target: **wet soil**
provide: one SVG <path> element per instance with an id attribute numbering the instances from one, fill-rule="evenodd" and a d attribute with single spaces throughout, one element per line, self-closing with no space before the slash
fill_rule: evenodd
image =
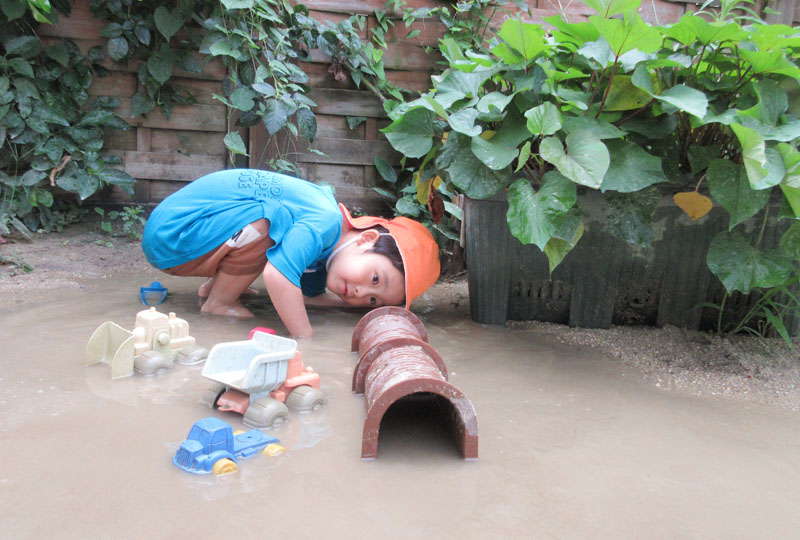
<path id="1" fill-rule="evenodd" d="M 160 278 L 171 293 L 160 310 L 177 312 L 202 346 L 243 339 L 254 323 L 199 314 L 195 293 L 202 279 L 172 278 L 148 268 L 136 243 L 113 239 L 113 247 L 96 244 L 93 231 L 79 228 L 26 243 L 0 245 L 2 257 L 32 264 L 34 272 L 24 273 L 19 262 L 0 266 L 0 414 L 0 508 L 0 536 L 11 538 L 262 538 L 276 534 L 295 539 L 374 537 L 391 539 L 540 538 L 564 539 L 795 538 L 800 527 L 800 417 L 797 413 L 796 358 L 775 341 L 733 340 L 678 330 L 624 327 L 590 331 L 537 323 L 516 323 L 501 327 L 482 326 L 469 320 L 466 285 L 462 279 L 438 284 L 414 307 L 448 368 L 450 382 L 462 390 L 477 410 L 479 433 L 479 460 L 463 462 L 450 431 L 431 411 L 400 408 L 386 412 L 375 462 L 360 460 L 365 398 L 350 391 L 355 359 L 349 348 L 352 331 L 363 311 L 311 309 L 315 337 L 297 342 L 305 362 L 319 372 L 329 402 L 319 411 L 291 415 L 287 424 L 269 431 L 287 451 L 275 457 L 260 454 L 242 462 L 237 473 L 220 477 L 185 474 L 172 464 L 172 457 L 194 421 L 214 415 L 243 430 L 240 418 L 197 404 L 209 383 L 200 373 L 202 366 L 178 366 L 163 375 L 110 380 L 107 365 L 84 366 L 86 340 L 104 320 L 130 328 L 139 309 L 138 287 Z M 257 296 L 247 300 L 259 323 L 283 331 L 273 309 Z"/>
<path id="2" fill-rule="evenodd" d="M 713 333 L 688 331 L 673 327 L 657 328 L 646 326 L 615 326 L 610 329 L 580 329 L 558 324 L 531 322 L 509 322 L 508 327 L 525 329 L 546 339 L 589 349 L 641 370 L 643 378 L 657 387 L 697 395 L 725 396 L 730 398 L 769 404 L 796 411 L 800 409 L 800 340 L 795 340 L 797 350 L 793 351 L 779 338 L 766 339 L 750 335 L 720 336 Z M 109 277 L 127 273 L 151 271 L 137 240 L 125 237 L 111 237 L 102 231 L 95 221 L 68 226 L 62 233 L 39 233 L 32 242 L 13 237 L 0 246 L 0 307 L 4 298 L 17 300 L 37 291 L 80 289 L 85 279 Z M 469 318 L 469 302 L 465 275 L 443 279 L 428 295 L 430 304 L 438 309 L 447 308 Z M 155 281 L 165 275 L 151 272 Z"/>

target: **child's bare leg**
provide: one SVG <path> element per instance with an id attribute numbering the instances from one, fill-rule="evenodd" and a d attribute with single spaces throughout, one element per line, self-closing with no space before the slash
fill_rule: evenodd
<path id="1" fill-rule="evenodd" d="M 242 318 L 250 318 L 255 316 L 240 303 L 239 297 L 260 274 L 260 272 L 247 275 L 235 275 L 219 272 L 211 281 L 207 299 L 200 308 L 202 312 L 219 315 L 224 315 Z"/>
<path id="2" fill-rule="evenodd" d="M 211 289 L 214 283 L 215 277 L 211 277 L 206 280 L 198 289 L 198 297 L 204 300 L 208 297 Z M 253 288 L 248 286 L 242 294 L 258 295 L 259 293 L 258 289 Z"/>

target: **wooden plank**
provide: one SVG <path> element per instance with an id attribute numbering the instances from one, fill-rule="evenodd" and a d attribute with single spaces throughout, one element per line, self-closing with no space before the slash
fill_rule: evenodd
<path id="1" fill-rule="evenodd" d="M 430 55 L 426 54 L 423 48 L 415 45 L 402 43 L 396 43 L 384 53 L 383 59 L 386 69 L 409 70 L 421 70 L 430 71 L 434 63 L 438 57 L 438 52 Z M 317 63 L 330 64 L 331 58 L 320 50 L 316 49 L 310 52 L 311 61 Z"/>
<path id="2" fill-rule="evenodd" d="M 300 176 L 314 182 L 324 182 L 336 187 L 337 193 L 340 187 L 354 187 L 363 188 L 365 184 L 364 181 L 364 167 L 355 165 L 328 164 L 322 163 L 301 163 L 297 165 L 301 173 Z"/>
<path id="3" fill-rule="evenodd" d="M 131 118 L 131 100 L 127 98 L 120 98 L 120 105 L 114 112 L 133 126 L 139 126 L 183 130 L 214 131 L 227 132 L 226 107 L 222 105 L 206 105 L 200 104 L 188 106 L 178 105 L 174 107 L 170 118 L 166 118 L 157 106 L 145 116 L 141 115 Z"/>
<path id="4" fill-rule="evenodd" d="M 137 129 L 133 128 L 126 131 L 116 130 L 107 130 L 104 136 L 104 146 L 106 149 L 121 150 L 136 150 L 137 140 Z"/>
<path id="5" fill-rule="evenodd" d="M 768 6 L 780 14 L 769 14 L 764 17 L 766 22 L 771 24 L 780 23 L 792 26 L 794 21 L 800 19 L 800 10 L 797 6 L 797 0 L 772 0 Z"/>
<path id="6" fill-rule="evenodd" d="M 311 147 L 322 152 L 326 155 L 320 155 L 312 153 L 302 154 L 297 157 L 297 162 L 312 163 L 330 163 L 354 165 L 373 165 L 375 156 L 381 157 L 391 164 L 398 164 L 402 156 L 392 148 L 388 142 L 376 141 L 358 141 L 346 139 L 335 139 L 317 138 Z"/>
<path id="7" fill-rule="evenodd" d="M 318 104 L 315 113 L 345 116 L 356 116 L 379 117 L 385 115 L 382 105 L 376 96 L 370 92 L 334 89 L 328 89 L 314 88 L 308 93 L 308 97 Z"/>
<path id="8" fill-rule="evenodd" d="M 352 13 L 341 13 L 326 11 L 322 11 L 313 9 L 309 9 L 309 16 L 321 23 L 330 23 L 331 26 L 335 27 L 343 21 L 349 19 Z M 353 25 L 353 27 L 359 37 L 365 41 L 370 37 L 366 26 L 361 30 L 357 25 Z M 369 17 L 370 20 L 373 17 Z"/>
<path id="9" fill-rule="evenodd" d="M 224 156 L 227 152 L 223 140 L 224 134 L 219 132 L 187 131 L 156 129 L 152 129 L 151 152 L 177 152 L 190 156 L 194 154 L 205 155 L 217 155 Z"/>
<path id="10" fill-rule="evenodd" d="M 122 161 L 122 165 L 125 171 L 136 179 L 149 179 L 190 181 L 209 173 L 220 170 L 225 168 L 225 156 L 194 155 L 188 156 L 172 153 L 138 152 L 130 151 L 114 152 L 110 153 L 119 155 Z"/>
<path id="11" fill-rule="evenodd" d="M 151 128 L 145 127 L 136 127 L 137 134 L 136 151 L 141 152 L 151 152 Z"/>
<path id="12" fill-rule="evenodd" d="M 132 97 L 136 90 L 138 82 L 136 75 L 122 72 L 111 72 L 110 76 L 100 77 L 93 77 L 91 85 L 89 89 L 89 95 L 95 96 Z"/>
<path id="13" fill-rule="evenodd" d="M 317 138 L 324 138 L 353 139 L 361 140 L 365 139 L 365 123 L 363 122 L 354 129 L 351 129 L 347 123 L 346 117 L 320 114 L 316 114 L 317 122 Z"/>
<path id="14" fill-rule="evenodd" d="M 170 195 L 186 185 L 186 181 L 176 181 L 144 180 L 141 182 L 145 182 L 149 183 L 150 203 L 158 203 Z"/>
<path id="15" fill-rule="evenodd" d="M 37 32 L 40 36 L 59 37 L 74 39 L 81 39 L 90 36 L 100 36 L 101 29 L 109 22 L 101 20 L 95 18 L 89 8 L 89 4 L 88 0 L 72 0 L 71 11 L 69 18 L 60 15 L 58 23 L 54 25 L 46 24 L 42 24 L 37 28 Z"/>

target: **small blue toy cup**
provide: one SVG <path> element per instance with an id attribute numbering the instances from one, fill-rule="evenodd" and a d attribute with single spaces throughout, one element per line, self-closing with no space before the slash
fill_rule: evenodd
<path id="1" fill-rule="evenodd" d="M 149 287 L 141 287 L 139 295 L 142 303 L 147 306 L 155 306 L 163 303 L 168 293 L 168 289 L 159 282 L 154 280 Z"/>

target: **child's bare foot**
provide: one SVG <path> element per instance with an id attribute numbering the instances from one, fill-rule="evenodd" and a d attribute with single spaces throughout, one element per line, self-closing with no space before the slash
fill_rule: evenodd
<path id="1" fill-rule="evenodd" d="M 227 316 L 239 318 L 253 318 L 254 314 L 248 309 L 242 305 L 239 301 L 226 305 L 222 305 L 214 304 L 210 301 L 206 301 L 201 308 L 201 312 L 217 315 Z"/>

